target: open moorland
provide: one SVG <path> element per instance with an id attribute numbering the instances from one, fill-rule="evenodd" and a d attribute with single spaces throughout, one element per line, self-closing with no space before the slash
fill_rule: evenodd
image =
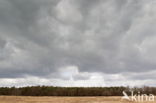
<path id="1" fill-rule="evenodd" d="M 139 102 L 125 101 L 121 100 L 121 97 L 117 96 L 119 97 L 110 96 L 110 97 L 101 96 L 95 97 L 59 97 L 55 96 L 49 97 L 51 96 L 47 97 L 49 96 L 38 97 L 24 96 L 0 96 L 0 103 L 138 103 Z M 156 102 L 141 102 L 140 103 L 145 103 L 156 103 Z"/>

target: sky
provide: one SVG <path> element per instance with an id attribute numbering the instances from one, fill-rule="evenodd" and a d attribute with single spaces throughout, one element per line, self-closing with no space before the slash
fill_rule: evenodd
<path id="1" fill-rule="evenodd" d="M 156 86 L 156 31 L 156 0 L 0 0 L 0 86 L 18 86 L 16 87 L 25 86 L 43 85 L 54 86 L 67 86 L 71 87 L 76 86 L 84 87 L 101 86 L 141 86 L 145 85 L 150 86 Z"/>

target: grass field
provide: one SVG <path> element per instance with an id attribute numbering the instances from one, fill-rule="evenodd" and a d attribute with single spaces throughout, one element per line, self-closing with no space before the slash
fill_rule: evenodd
<path id="1" fill-rule="evenodd" d="M 20 96 L 0 96 L 0 103 L 134 103 L 136 102 L 128 101 L 121 101 L 121 97 L 26 97 L 22 96 L 24 97 Z M 156 102 L 139 102 L 142 103 L 156 103 Z"/>

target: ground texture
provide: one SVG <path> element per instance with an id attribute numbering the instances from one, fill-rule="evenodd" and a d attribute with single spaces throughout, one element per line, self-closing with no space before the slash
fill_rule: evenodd
<path id="1" fill-rule="evenodd" d="M 33 97 L 17 96 L 0 96 L 0 103 L 134 103 L 136 102 L 129 101 L 125 101 L 121 100 L 121 97 Z M 156 103 L 156 102 L 139 102 L 142 103 Z M 137 101 L 136 103 L 138 103 Z"/>

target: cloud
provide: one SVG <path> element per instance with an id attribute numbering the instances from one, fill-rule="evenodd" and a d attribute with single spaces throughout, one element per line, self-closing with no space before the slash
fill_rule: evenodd
<path id="1" fill-rule="evenodd" d="M 56 11 L 58 19 L 59 19 L 64 22 L 70 23 L 71 22 L 72 23 L 81 21 L 82 17 L 81 13 L 80 13 L 76 7 L 77 6 L 73 4 L 72 1 L 73 0 L 63 0 L 61 1 L 60 1 L 57 5 L 55 9 L 56 9 Z"/>
<path id="2" fill-rule="evenodd" d="M 95 86 L 100 85 L 104 86 L 115 85 L 130 85 L 130 83 L 136 79 L 136 85 L 143 85 L 147 83 L 153 86 L 152 82 L 155 78 L 152 72 L 155 70 L 156 65 L 155 44 L 156 46 L 155 37 L 156 32 L 155 27 L 156 25 L 155 20 L 156 16 L 155 1 L 151 0 L 142 0 L 138 1 L 134 0 L 119 0 L 118 2 L 115 0 L 62 0 L 44 0 L 46 1 L 38 0 L 0 0 L 0 74 L 1 81 L 7 79 L 6 83 L 2 84 L 10 86 L 13 80 L 13 85 L 19 85 L 21 82 L 24 85 L 35 85 L 39 79 L 44 80 L 39 83 L 42 84 L 52 84 L 64 86 L 83 86 L 84 80 L 87 85 Z M 32 82 L 29 82 L 28 78 L 32 78 Z M 65 83 L 65 81 L 70 81 L 70 83 Z M 58 80 L 54 82 L 51 80 Z M 149 75 L 148 72 L 152 74 Z M 99 81 L 95 80 L 99 79 Z"/>

